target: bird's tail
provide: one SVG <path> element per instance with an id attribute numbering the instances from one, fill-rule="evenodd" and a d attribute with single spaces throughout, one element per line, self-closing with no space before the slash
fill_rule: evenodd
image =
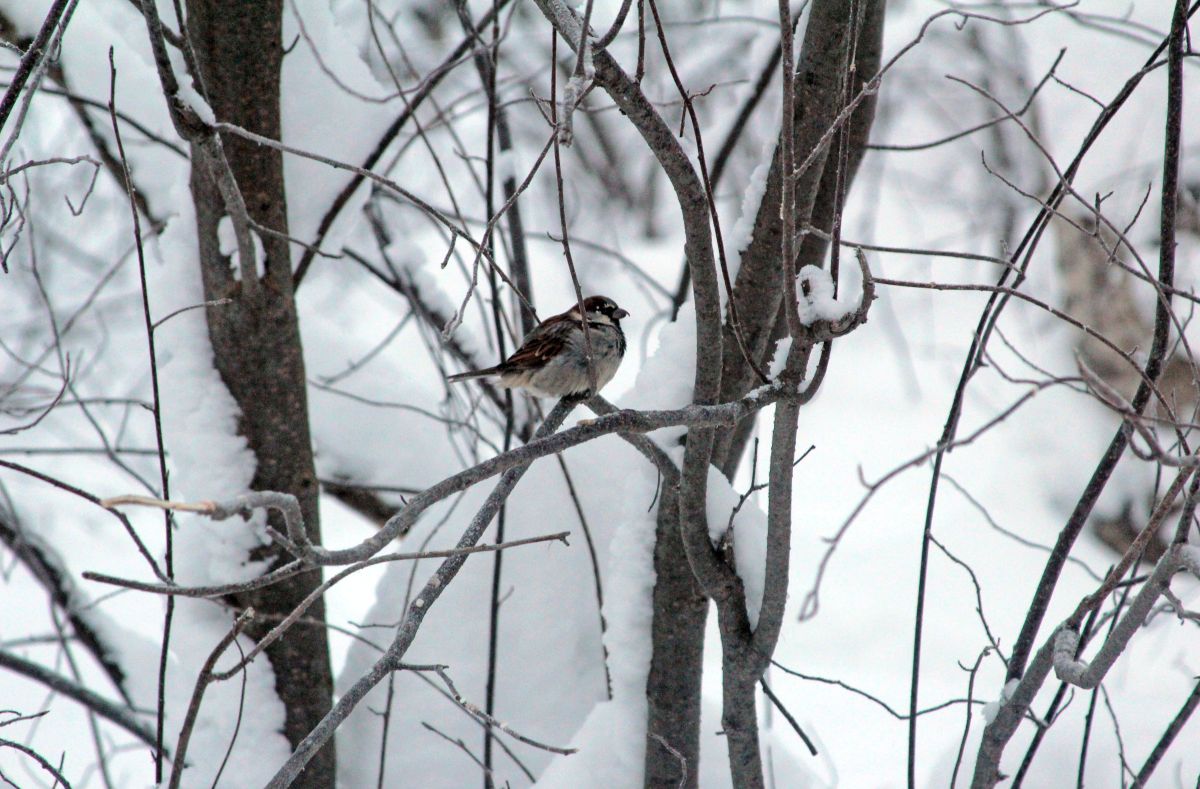
<path id="1" fill-rule="evenodd" d="M 491 376 L 497 374 L 497 369 L 494 367 L 481 370 L 473 371 L 469 371 L 449 376 L 445 379 L 450 383 L 454 383 Z"/>

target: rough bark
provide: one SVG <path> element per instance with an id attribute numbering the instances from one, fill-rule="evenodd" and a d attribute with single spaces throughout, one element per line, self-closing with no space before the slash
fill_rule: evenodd
<path id="1" fill-rule="evenodd" d="M 655 556 L 657 579 L 654 596 L 653 653 L 648 687 L 649 721 L 645 785 L 649 787 L 679 787 L 678 761 L 655 737 L 661 737 L 688 761 L 687 787 L 697 786 L 700 701 L 699 694 L 707 605 L 689 567 L 682 563 L 682 546 L 677 536 L 678 502 L 671 503 L 664 491 Z M 797 159 L 803 161 L 832 123 L 839 110 L 852 7 L 850 0 L 817 0 L 813 5 L 797 70 L 795 132 Z M 784 266 L 781 256 L 781 162 L 777 149 L 749 248 L 744 250 L 735 293 L 747 346 L 757 358 L 766 360 L 778 335 Z M 735 781 L 761 774 L 754 697 L 762 656 L 742 654 L 750 638 L 724 638 L 735 630 L 744 613 L 723 620 L 725 703 L 723 717 Z M 797 227 L 812 221 L 826 231 L 832 226 L 835 210 L 836 167 L 826 166 L 827 154 L 820 157 L 798 183 Z M 856 71 L 848 92 L 852 97 L 879 69 L 884 1 L 876 0 L 867 7 L 855 57 Z M 726 323 L 720 401 L 738 398 L 757 382 Z M 874 113 L 874 97 L 869 97 L 852 117 L 843 188 L 847 188 L 862 157 Z M 739 460 L 753 420 L 745 420 L 739 427 L 719 430 L 712 461 L 731 476 Z M 799 251 L 800 264 L 821 262 L 828 244 L 813 236 L 806 236 Z M 690 450 L 696 431 L 688 433 Z"/>
<path id="2" fill-rule="evenodd" d="M 208 325 L 217 368 L 241 410 L 239 428 L 255 454 L 257 466 L 252 489 L 289 492 L 299 499 L 309 536 L 319 541 L 318 492 L 308 422 L 305 371 L 293 292 L 290 253 L 287 242 L 275 236 L 260 235 L 266 259 L 262 288 L 246 289 L 235 279 L 230 260 L 220 252 L 217 229 L 227 210 L 211 174 L 202 166 L 193 168 L 191 186 L 195 202 L 202 274 L 206 299 L 233 297 L 232 303 L 208 309 Z M 280 138 L 280 96 L 282 1 L 189 0 L 187 24 L 207 97 L 216 117 L 273 139 Z M 286 708 L 285 734 L 295 747 L 330 709 L 333 688 L 326 632 L 320 627 L 295 627 L 265 651 L 276 675 L 276 689 Z M 221 142 L 251 219 L 261 226 L 287 233 L 287 214 L 281 153 L 228 135 Z M 247 633 L 260 638 L 275 622 L 273 615 L 289 613 L 320 581 L 319 575 L 302 574 L 270 587 L 241 595 L 233 602 L 240 607 L 253 606 L 261 615 Z M 331 742 L 309 764 L 294 784 L 298 787 L 331 787 L 335 785 L 335 753 Z M 283 558 L 276 547 L 263 547 L 259 556 L 277 565 Z M 310 618 L 324 620 L 323 602 L 319 601 L 307 612 Z"/>
<path id="3" fill-rule="evenodd" d="M 697 787 L 698 771 L 701 670 L 703 654 L 703 636 L 708 609 L 708 600 L 687 565 L 680 533 L 677 483 L 670 484 L 664 479 L 657 519 L 654 565 L 656 576 L 653 598 L 652 640 L 656 658 L 652 661 L 647 683 L 648 712 L 645 786 L 657 789 L 675 789 L 680 786 L 681 761 L 670 752 L 668 745 L 683 757 L 686 765 L 686 787 Z"/>
<path id="4" fill-rule="evenodd" d="M 735 297 L 748 349 L 765 367 L 778 337 L 783 336 L 781 301 L 784 265 L 780 257 L 782 224 L 778 208 L 781 197 L 780 153 L 777 146 L 750 243 L 742 253 L 742 264 L 735 283 Z M 803 162 L 839 111 L 845 47 L 850 43 L 852 0 L 829 0 L 813 3 L 797 68 L 795 126 L 797 160 Z M 821 157 L 801 179 L 797 188 L 796 225 L 800 230 L 808 223 L 829 234 L 835 218 L 838 168 Z M 869 0 L 855 51 L 855 71 L 845 96 L 852 99 L 880 69 L 885 0 Z M 847 194 L 864 155 L 875 113 L 876 98 L 869 95 L 851 116 L 842 188 Z M 731 327 L 726 323 L 721 401 L 742 397 L 756 382 L 753 371 L 733 342 Z M 736 472 L 754 422 L 749 420 L 718 437 L 714 461 L 729 478 Z M 797 270 L 806 265 L 823 265 L 829 242 L 813 234 L 803 235 L 797 253 Z"/>
<path id="5" fill-rule="evenodd" d="M 732 785 L 736 789 L 763 789 L 764 785 L 762 757 L 758 733 L 757 709 L 755 699 L 756 687 L 763 670 L 754 668 L 759 664 L 759 656 L 748 648 L 750 641 L 750 633 L 738 627 L 727 614 L 723 613 L 717 617 L 721 620 L 722 642 L 722 729 L 726 739 Z"/>
<path id="6" fill-rule="evenodd" d="M 649 711 L 645 781 L 648 786 L 679 786 L 679 762 L 681 758 L 689 771 L 686 786 L 695 787 L 699 752 L 699 686 L 706 605 L 699 604 L 692 566 L 684 544 L 689 535 L 703 535 L 707 544 L 705 513 L 707 470 L 711 458 L 712 428 L 690 428 L 677 494 L 671 503 L 661 502 L 672 510 L 659 518 L 655 562 L 659 577 L 655 593 L 655 636 L 667 642 L 655 646 L 647 692 Z M 606 51 L 593 50 L 595 81 L 639 132 L 671 183 L 682 217 L 685 234 L 685 253 L 691 273 L 696 314 L 696 373 L 692 402 L 699 404 L 714 404 L 719 396 L 721 345 L 719 297 L 707 201 L 702 183 L 674 133 L 642 91 Z M 582 21 L 559 0 L 536 0 L 541 11 L 574 50 L 580 45 Z M 687 626 L 661 621 L 673 611 L 683 616 Z M 665 738 L 675 752 L 663 748 L 653 735 Z M 669 531 L 666 543 L 660 539 Z M 711 545 L 701 546 L 711 552 Z"/>

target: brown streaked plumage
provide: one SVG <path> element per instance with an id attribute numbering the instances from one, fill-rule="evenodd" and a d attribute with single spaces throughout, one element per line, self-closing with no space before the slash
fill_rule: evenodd
<path id="1" fill-rule="evenodd" d="M 590 296 L 583 301 L 584 316 L 580 316 L 579 305 L 545 320 L 529 333 L 520 347 L 502 363 L 490 368 L 451 376 L 446 380 L 453 382 L 491 376 L 502 387 L 525 389 L 536 396 L 551 397 L 582 396 L 590 392 L 584 329 L 586 325 L 590 342 L 597 387 L 601 388 L 612 379 L 624 355 L 626 343 L 619 321 L 629 314 L 606 296 Z"/>

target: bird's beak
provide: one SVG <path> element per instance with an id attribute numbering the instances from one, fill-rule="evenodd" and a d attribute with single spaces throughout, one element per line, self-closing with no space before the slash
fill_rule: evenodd
<path id="1" fill-rule="evenodd" d="M 623 319 L 629 316 L 629 314 L 625 309 L 618 308 L 613 312 L 612 317 L 617 320 Z"/>

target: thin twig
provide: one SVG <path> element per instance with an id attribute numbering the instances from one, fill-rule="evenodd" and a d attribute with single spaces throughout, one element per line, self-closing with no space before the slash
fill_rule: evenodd
<path id="1" fill-rule="evenodd" d="M 91 690 L 76 683 L 37 664 L 7 652 L 0 650 L 0 668 L 5 668 L 32 679 L 77 702 L 125 730 L 143 742 L 153 747 L 156 743 L 155 733 L 147 729 L 137 718 L 132 710 L 102 697 Z"/>
<path id="2" fill-rule="evenodd" d="M 281 566 L 258 578 L 235 584 L 187 587 L 168 584 L 154 584 L 87 571 L 82 574 L 85 579 L 129 589 L 163 595 L 204 598 L 217 598 L 264 588 L 301 573 L 314 571 L 319 567 L 298 560 Z M 416 561 L 433 558 L 446 558 L 454 556 L 499 551 L 534 543 L 553 541 L 565 542 L 570 532 L 561 532 L 505 542 L 471 547 L 472 548 L 386 554 L 351 565 L 349 570 L 334 576 L 337 580 L 357 570 L 382 563 L 401 561 Z M 321 587 L 326 588 L 336 582 L 332 579 Z"/>
<path id="3" fill-rule="evenodd" d="M 268 784 L 266 789 L 286 789 L 333 734 L 339 725 L 380 681 L 392 672 L 404 668 L 403 658 L 416 636 L 429 610 L 460 571 L 467 557 L 461 555 L 446 558 L 407 607 L 404 617 L 389 648 L 375 664 L 343 694 L 318 725 L 298 745 L 293 753 Z M 457 548 L 467 548 L 475 545 L 528 466 L 528 461 L 506 471 L 459 541 Z M 535 435 L 535 440 L 544 440 L 556 430 L 575 405 L 575 401 L 561 400 L 547 416 Z"/>
<path id="4" fill-rule="evenodd" d="M 168 789 L 178 789 L 186 763 L 186 755 L 189 742 L 200 708 L 203 696 L 207 688 L 216 678 L 213 670 L 218 659 L 235 640 L 244 628 L 249 625 L 255 616 L 253 608 L 246 608 L 236 619 L 232 627 L 213 649 L 203 665 L 197 678 L 176 745 L 176 750 L 169 782 Z"/>
<path id="5" fill-rule="evenodd" d="M 785 718 L 793 729 L 802 740 L 812 756 L 818 756 L 818 750 L 808 736 L 803 730 L 787 708 L 782 703 L 770 688 L 766 682 L 765 678 L 760 678 L 759 683 L 764 693 L 768 698 Z"/>
<path id="6" fill-rule="evenodd" d="M 71 789 L 71 785 L 61 773 L 61 764 L 58 769 L 33 749 L 25 745 L 6 739 L 0 738 L 0 748 L 5 747 L 12 748 L 21 752 L 33 759 L 47 772 L 56 780 L 54 787 L 61 783 L 64 789 Z"/>
<path id="7" fill-rule="evenodd" d="M 1157 766 L 1174 741 L 1179 732 L 1186 724 L 1194 711 L 1200 703 L 1200 681 L 1193 688 L 1182 706 L 1157 742 L 1138 773 L 1133 785 L 1133 789 L 1140 789 L 1146 785 Z"/>

